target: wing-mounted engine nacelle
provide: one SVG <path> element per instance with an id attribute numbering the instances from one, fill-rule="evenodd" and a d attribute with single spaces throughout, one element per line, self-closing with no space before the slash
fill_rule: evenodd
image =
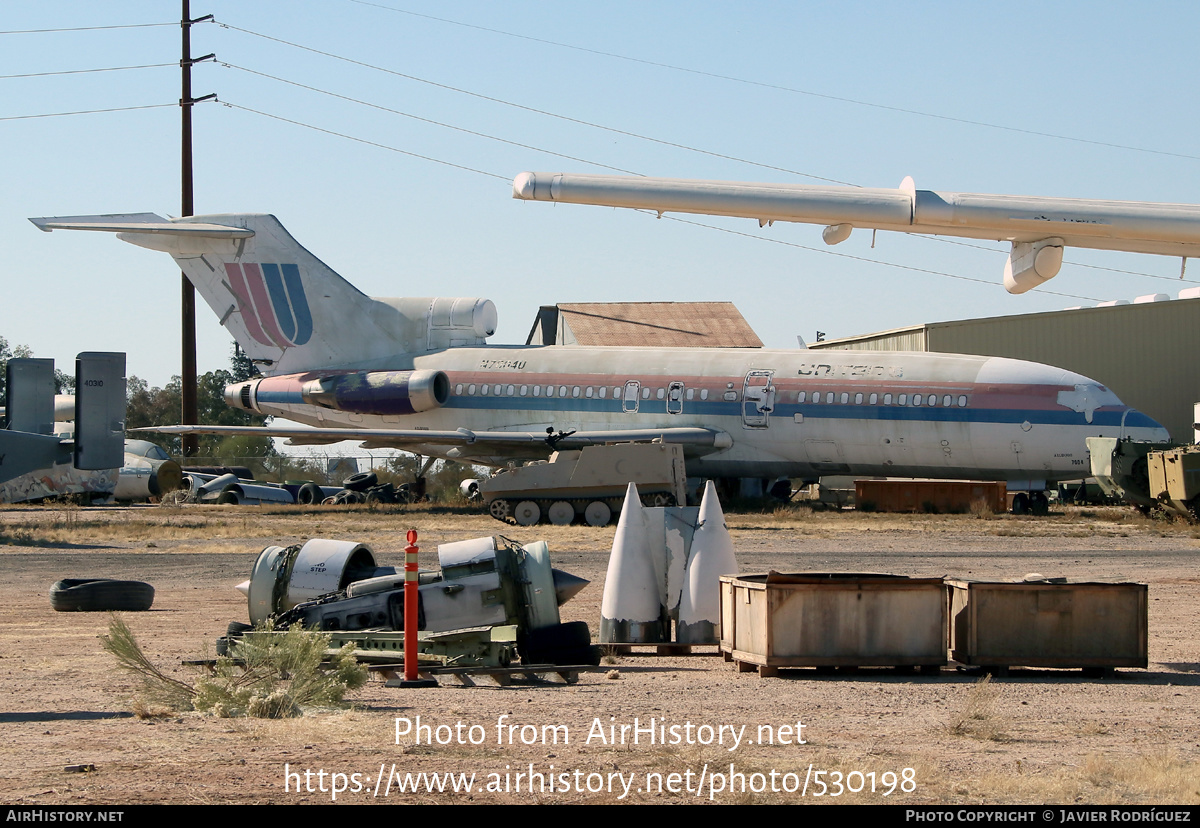
<path id="1" fill-rule="evenodd" d="M 397 415 L 419 413 L 444 406 L 450 395 L 449 379 L 444 372 L 431 370 L 409 371 L 366 371 L 306 379 L 301 375 L 271 377 L 226 385 L 224 397 L 227 404 L 234 408 L 263 414 L 260 402 L 294 401 L 298 389 L 301 402 L 333 410 L 368 415 Z"/>
<path id="2" fill-rule="evenodd" d="M 488 337 L 494 335 L 498 322 L 497 308 L 491 300 L 472 297 L 438 297 L 428 298 L 406 297 L 402 298 L 375 298 L 376 302 L 398 311 L 403 322 L 397 330 L 396 338 L 406 350 L 416 353 L 463 346 L 484 345 Z"/>
<path id="3" fill-rule="evenodd" d="M 410 371 L 370 371 L 324 377 L 308 381 L 301 386 L 301 396 L 304 402 L 334 410 L 367 415 L 396 415 L 417 413 L 441 407 L 449 399 L 449 381 L 445 372 L 428 370 Z"/>

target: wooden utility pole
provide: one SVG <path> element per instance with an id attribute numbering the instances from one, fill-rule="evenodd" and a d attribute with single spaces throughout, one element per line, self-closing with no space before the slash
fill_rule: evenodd
<path id="1" fill-rule="evenodd" d="M 216 98 L 211 94 L 194 100 L 191 91 L 191 67 L 194 63 L 214 58 L 214 53 L 198 58 L 191 58 L 190 29 L 193 24 L 212 19 L 212 14 L 194 20 L 190 18 L 190 0 L 182 0 L 182 54 L 180 64 L 182 72 L 182 84 L 180 102 L 182 121 L 181 181 L 181 217 L 194 215 L 192 155 L 192 107 L 196 102 Z M 181 422 L 186 425 L 198 425 L 198 375 L 195 328 L 195 291 L 190 281 L 181 272 L 181 349 L 182 353 L 181 384 L 182 407 Z M 182 452 L 184 456 L 194 456 L 198 450 L 198 436 L 191 434 L 182 436 Z"/>

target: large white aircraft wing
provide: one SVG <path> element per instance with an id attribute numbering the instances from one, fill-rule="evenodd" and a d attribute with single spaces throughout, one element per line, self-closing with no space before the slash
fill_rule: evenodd
<path id="1" fill-rule="evenodd" d="M 328 428 L 179 425 L 139 428 L 132 431 L 178 434 L 250 435 L 289 438 L 289 444 L 300 445 L 327 444 L 347 440 L 362 440 L 365 448 L 386 448 L 411 449 L 428 446 L 449 447 L 448 456 L 466 458 L 475 456 L 514 455 L 544 455 L 551 449 L 571 449 L 614 442 L 648 441 L 660 439 L 664 442 L 681 444 L 692 454 L 708 454 L 732 446 L 732 439 L 725 431 L 696 427 L 680 427 L 601 431 L 557 432 L 552 438 L 547 432 L 475 431 L 460 429 L 454 431 Z"/>
<path id="2" fill-rule="evenodd" d="M 1058 274 L 1066 246 L 1188 257 L 1200 256 L 1200 205 L 919 191 L 909 177 L 896 189 L 751 183 L 603 175 L 523 172 L 513 180 L 513 197 L 517 199 L 560 202 L 651 210 L 752 218 L 764 225 L 777 220 L 826 225 L 822 237 L 828 245 L 844 241 L 855 227 L 1012 242 L 1012 249 L 1004 273 L 1004 286 L 1012 293 L 1024 293 Z"/>

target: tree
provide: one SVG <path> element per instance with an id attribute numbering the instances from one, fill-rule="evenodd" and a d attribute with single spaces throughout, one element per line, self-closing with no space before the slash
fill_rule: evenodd
<path id="1" fill-rule="evenodd" d="M 6 406 L 7 394 L 7 364 L 10 359 L 17 358 L 28 358 L 33 356 L 32 350 L 28 346 L 22 345 L 11 347 L 5 337 L 0 337 L 0 407 Z M 75 377 L 60 370 L 56 366 L 54 370 L 55 394 L 74 393 Z M 7 418 L 0 418 L 0 428 L 7 427 Z"/>
<path id="2" fill-rule="evenodd" d="M 259 376 L 259 372 L 257 367 L 253 361 L 243 352 L 237 342 L 235 341 L 233 345 L 233 353 L 231 357 L 231 373 L 233 382 L 241 382 Z"/>
<path id="3" fill-rule="evenodd" d="M 28 347 L 23 345 L 12 348 L 4 337 L 0 337 L 0 399 L 4 399 L 6 394 L 7 364 L 8 360 L 14 358 L 25 358 L 33 356 L 32 352 Z"/>
<path id="4" fill-rule="evenodd" d="M 142 427 L 181 424 L 181 378 L 175 375 L 165 388 L 150 388 L 146 381 L 131 375 L 127 381 L 126 431 Z M 231 407 L 223 400 L 226 385 L 239 382 L 236 349 L 232 361 L 235 370 L 220 369 L 198 376 L 198 406 L 200 423 L 206 425 L 263 426 L 269 418 Z M 200 435 L 199 455 L 213 457 L 267 457 L 276 454 L 271 438 L 264 436 L 247 436 L 225 437 L 217 435 Z M 180 453 L 180 437 L 173 435 L 159 435 L 149 432 L 128 435 L 153 442 L 174 454 Z"/>

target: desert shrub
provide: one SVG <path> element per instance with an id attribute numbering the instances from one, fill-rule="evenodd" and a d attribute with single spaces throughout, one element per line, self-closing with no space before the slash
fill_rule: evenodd
<path id="1" fill-rule="evenodd" d="M 167 676 L 146 657 L 126 623 L 114 613 L 106 636 L 101 636 L 104 649 L 116 656 L 119 666 L 141 677 L 143 699 L 135 700 L 135 706 L 147 707 L 147 701 L 179 710 L 194 709 L 221 717 L 242 716 L 281 718 L 301 715 L 305 707 L 333 707 L 342 704 L 346 692 L 361 687 L 367 680 L 367 669 L 355 659 L 353 645 L 349 644 L 329 656 L 330 636 L 296 627 L 284 632 L 262 630 L 248 633 L 233 647 L 233 657 L 224 656 L 217 658 L 211 675 L 203 676 L 191 684 Z"/>

